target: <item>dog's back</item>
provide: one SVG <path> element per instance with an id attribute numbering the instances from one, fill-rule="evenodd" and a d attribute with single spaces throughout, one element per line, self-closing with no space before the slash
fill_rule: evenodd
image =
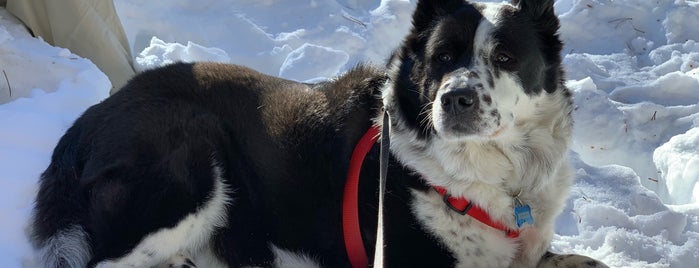
<path id="1" fill-rule="evenodd" d="M 370 124 L 378 102 L 378 90 L 384 79 L 375 69 L 360 66 L 338 81 L 308 85 L 267 76 L 241 66 L 201 63 L 197 64 L 177 64 L 146 72 L 133 79 L 125 88 L 103 102 L 90 108 L 64 135 L 55 149 L 50 166 L 42 175 L 33 222 L 33 239 L 44 255 L 46 265 L 53 267 L 77 267 L 123 256 L 149 234 L 159 243 L 180 238 L 190 251 L 200 250 L 205 236 L 229 223 L 228 214 L 240 214 L 227 206 L 233 199 L 231 193 L 236 191 L 235 201 L 240 209 L 260 208 L 259 217 L 265 217 L 263 210 L 274 214 L 274 223 L 281 228 L 314 228 L 307 224 L 295 223 L 293 219 L 318 218 L 314 209 L 308 210 L 308 206 L 327 206 L 326 210 L 335 210 L 336 202 L 318 203 L 325 197 L 338 196 L 342 189 L 346 161 L 354 143 Z M 166 246 L 141 244 L 144 255 L 155 255 L 158 262 L 182 250 Z M 265 240 L 246 235 L 236 242 L 251 248 Z M 229 219 L 245 223 L 237 226 L 239 232 L 257 232 L 244 218 Z M 316 199 L 286 198 L 290 189 L 301 191 Z M 275 210 L 277 200 L 286 200 L 284 206 L 294 211 Z M 152 234 L 165 226 L 173 231 L 159 236 Z M 139 266 L 143 258 L 133 257 Z M 317 174 L 338 175 L 320 178 Z M 194 234 L 178 234 L 194 230 Z M 185 222 L 193 226 L 182 227 Z"/>

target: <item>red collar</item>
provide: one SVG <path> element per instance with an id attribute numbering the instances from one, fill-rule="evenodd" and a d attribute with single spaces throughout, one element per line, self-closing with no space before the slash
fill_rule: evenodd
<path id="1" fill-rule="evenodd" d="M 343 198 L 343 229 L 346 252 L 353 268 L 368 267 L 369 263 L 367 255 L 362 238 L 360 229 L 358 211 L 358 194 L 359 176 L 363 162 L 366 156 L 376 142 L 379 136 L 380 128 L 376 126 L 372 126 L 362 137 L 354 149 L 350 161 Z M 505 225 L 499 222 L 494 221 L 484 210 L 464 198 L 455 198 L 448 194 L 445 188 L 435 186 L 434 189 L 444 197 L 444 200 L 448 207 L 463 215 L 468 215 L 481 222 L 496 229 L 506 232 L 507 236 L 511 238 L 515 238 L 519 236 L 519 230 L 511 230 Z"/>
<path id="2" fill-rule="evenodd" d="M 502 223 L 492 219 L 487 212 L 472 202 L 462 197 L 460 198 L 456 198 L 447 193 L 445 188 L 437 186 L 432 187 L 442 196 L 445 203 L 449 208 L 463 215 L 468 215 L 484 224 L 496 229 L 503 231 L 507 234 L 507 237 L 513 238 L 517 238 L 520 234 L 519 230 L 512 230 Z"/>

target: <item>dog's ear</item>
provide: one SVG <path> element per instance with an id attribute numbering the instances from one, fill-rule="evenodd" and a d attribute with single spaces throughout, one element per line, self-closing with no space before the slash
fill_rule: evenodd
<path id="1" fill-rule="evenodd" d="M 554 0 L 513 0 L 512 3 L 520 8 L 520 12 L 531 18 L 533 22 L 537 24 L 537 30 L 544 35 L 552 36 L 556 36 L 558 30 L 560 26 L 559 20 L 554 11 Z"/>
<path id="2" fill-rule="evenodd" d="M 547 52 L 543 54 L 548 65 L 545 71 L 547 77 L 544 89 L 550 93 L 556 90 L 562 82 L 563 77 L 562 75 L 563 71 L 560 67 L 560 55 L 563 45 L 558 35 L 558 31 L 560 24 L 554 10 L 554 0 L 512 0 L 512 4 L 519 7 L 521 13 L 531 18 L 536 25 L 536 29 L 539 34 L 539 38 L 547 40 L 541 43 L 541 49 Z"/>
<path id="3" fill-rule="evenodd" d="M 544 88 L 549 94 L 559 88 L 563 78 L 562 74 L 563 72 L 560 66 L 560 53 L 563 46 L 557 33 L 560 26 L 559 20 L 554 11 L 554 0 L 513 0 L 512 3 L 519 7 L 520 11 L 531 18 L 533 22 L 537 24 L 536 28 L 539 33 L 539 38 L 547 40 L 541 43 L 541 49 L 548 51 L 542 55 L 545 55 L 545 61 L 548 65 L 545 71 L 547 77 Z"/>
<path id="4" fill-rule="evenodd" d="M 554 0 L 512 0 L 512 4 L 519 7 L 521 11 L 529 13 L 535 20 L 542 19 L 548 19 L 552 17 L 556 17 L 554 10 Z"/>
<path id="5" fill-rule="evenodd" d="M 414 30 L 419 32 L 428 28 L 434 23 L 434 19 L 439 16 L 454 11 L 465 4 L 465 0 L 419 0 L 415 11 L 413 15 L 413 26 Z"/>

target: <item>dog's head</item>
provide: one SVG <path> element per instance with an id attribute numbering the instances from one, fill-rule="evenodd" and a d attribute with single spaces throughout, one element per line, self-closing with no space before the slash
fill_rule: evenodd
<path id="1" fill-rule="evenodd" d="M 400 49 L 396 51 L 389 63 L 391 86 L 383 92 L 384 105 L 398 122 L 394 126 L 403 127 L 415 132 L 418 140 L 436 136 L 442 139 L 454 141 L 471 140 L 492 140 L 507 135 L 520 121 L 537 116 L 544 101 L 550 101 L 543 96 L 556 94 L 565 96 L 562 101 L 568 101 L 569 95 L 563 86 L 560 52 L 563 46 L 557 35 L 559 23 L 553 9 L 553 0 L 515 0 L 511 3 L 474 3 L 463 0 L 423 0 L 418 2 L 413 18 L 413 27 Z"/>

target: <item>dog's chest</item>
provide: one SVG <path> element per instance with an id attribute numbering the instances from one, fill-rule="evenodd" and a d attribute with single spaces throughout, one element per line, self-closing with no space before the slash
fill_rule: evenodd
<path id="1" fill-rule="evenodd" d="M 449 249 L 457 260 L 457 267 L 508 267 L 517 253 L 517 245 L 514 240 L 506 237 L 502 231 L 494 229 L 481 223 L 469 216 L 459 214 L 447 207 L 440 196 L 435 192 L 424 193 L 413 191 L 414 198 L 412 205 L 413 211 L 418 220 Z"/>

